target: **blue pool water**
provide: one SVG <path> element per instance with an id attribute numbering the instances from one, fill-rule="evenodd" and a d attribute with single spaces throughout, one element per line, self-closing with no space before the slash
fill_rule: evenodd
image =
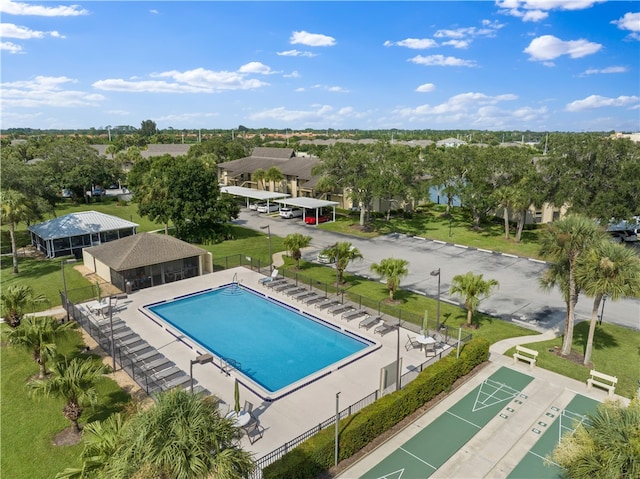
<path id="1" fill-rule="evenodd" d="M 366 348 L 369 344 L 358 339 L 259 296 L 249 290 L 234 285 L 149 307 L 151 311 L 219 357 L 235 360 L 239 364 L 238 369 L 269 392 L 277 391 L 353 354 Z"/>

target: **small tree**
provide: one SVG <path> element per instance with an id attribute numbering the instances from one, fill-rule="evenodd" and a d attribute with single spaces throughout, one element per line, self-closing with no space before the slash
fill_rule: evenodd
<path id="1" fill-rule="evenodd" d="M 463 275 L 458 275 L 454 276 L 452 282 L 450 290 L 450 294 L 456 294 L 463 298 L 464 305 L 467 310 L 467 325 L 471 327 L 473 315 L 477 310 L 482 299 L 489 297 L 494 288 L 499 287 L 499 282 L 494 279 L 485 280 L 482 274 L 475 275 L 471 271 Z"/>
<path id="2" fill-rule="evenodd" d="M 299 264 L 302 254 L 301 250 L 306 247 L 311 243 L 311 237 L 303 235 L 299 233 L 294 233 L 286 236 L 284 240 L 284 245 L 290 253 L 291 257 L 296 261 L 296 269 L 299 269 L 300 265 Z"/>
<path id="3" fill-rule="evenodd" d="M 94 386 L 106 371 L 106 366 L 89 358 L 83 359 L 75 358 L 68 362 L 66 361 L 57 363 L 54 372 L 54 376 L 48 380 L 38 379 L 31 380 L 28 384 L 29 392 L 32 397 L 61 397 L 65 399 L 66 403 L 63 409 L 63 416 L 70 421 L 75 432 L 80 432 L 79 419 L 83 411 L 82 405 L 94 405 L 97 401 L 97 392 Z"/>
<path id="4" fill-rule="evenodd" d="M 43 379 L 47 373 L 46 368 L 46 364 L 47 360 L 54 358 L 56 351 L 56 339 L 60 338 L 63 334 L 75 325 L 71 322 L 60 324 L 55 318 L 45 316 L 43 317 L 28 317 L 17 327 L 9 332 L 8 339 L 9 343 L 15 345 L 24 347 L 32 352 L 34 361 L 39 364 L 40 369 L 38 378 Z"/>
<path id="5" fill-rule="evenodd" d="M 336 266 L 338 274 L 336 287 L 344 283 L 343 276 L 344 271 L 350 262 L 356 259 L 360 259 L 363 257 L 359 250 L 353 246 L 350 242 L 338 242 L 322 251 L 323 253 L 334 259 L 336 262 Z"/>
<path id="6" fill-rule="evenodd" d="M 2 301 L 3 312 L 10 326 L 15 328 L 20 325 L 25 309 L 37 303 L 48 301 L 43 295 L 34 296 L 32 288 L 26 285 L 10 285 L 2 295 L 1 301 Z"/>
<path id="7" fill-rule="evenodd" d="M 399 287 L 401 279 L 407 276 L 408 272 L 408 261 L 402 259 L 386 258 L 379 263 L 375 263 L 371 265 L 371 271 L 381 276 L 383 280 L 386 278 L 388 291 L 390 296 L 388 300 L 393 301 L 395 292 Z"/>
<path id="8" fill-rule="evenodd" d="M 30 200 L 26 195 L 14 190 L 4 190 L 0 192 L 0 217 L 1 223 L 9 226 L 10 239 L 11 243 L 13 263 L 13 273 L 18 274 L 19 270 L 16 239 L 15 232 L 15 228 L 19 223 L 28 221 L 32 219 L 37 219 L 41 217 L 40 209 L 36 203 Z"/>

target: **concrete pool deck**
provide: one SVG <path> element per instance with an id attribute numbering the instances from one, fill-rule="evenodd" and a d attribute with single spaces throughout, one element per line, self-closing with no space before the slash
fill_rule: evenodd
<path id="1" fill-rule="evenodd" d="M 267 402 L 246 388 L 240 388 L 241 405 L 246 401 L 253 403 L 253 411 L 264 429 L 263 438 L 251 445 L 245 436 L 241 441 L 244 449 L 253 452 L 258 459 L 334 415 L 336 406 L 336 393 L 340 393 L 340 406 L 341 410 L 379 389 L 380 369 L 396 360 L 397 350 L 397 332 L 393 331 L 382 336 L 374 333 L 374 328 L 367 330 L 358 327 L 359 319 L 346 322 L 339 313 L 335 316 L 325 310 L 319 310 L 312 305 L 306 306 L 281 293 L 266 288 L 258 282 L 265 275 L 240 267 L 133 292 L 126 300 L 120 300 L 115 316 L 121 319 L 152 346 L 188 374 L 190 369 L 190 361 L 207 350 L 191 348 L 137 310 L 146 305 L 230 283 L 236 274 L 238 282 L 299 309 L 305 309 L 315 316 L 380 344 L 380 348 L 348 365 L 273 402 Z M 193 375 L 199 384 L 224 401 L 222 408 L 233 407 L 235 372 L 228 376 L 213 364 L 193 364 Z M 404 346 L 408 335 L 416 335 L 411 331 L 400 328 L 400 354 L 403 365 L 403 374 L 417 367 L 426 360 L 424 352 L 417 349 L 406 350 Z"/>

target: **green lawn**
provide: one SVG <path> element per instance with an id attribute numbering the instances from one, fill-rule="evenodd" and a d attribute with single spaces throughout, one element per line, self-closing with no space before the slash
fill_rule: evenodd
<path id="1" fill-rule="evenodd" d="M 1 420 L 0 443 L 0 466 L 3 477 L 15 479 L 50 479 L 67 467 L 78 467 L 82 445 L 68 446 L 53 446 L 52 442 L 56 434 L 67 428 L 71 424 L 62 416 L 63 399 L 32 399 L 27 395 L 26 381 L 37 373 L 38 367 L 29 352 L 7 344 L 3 341 L 1 346 L 0 383 L 2 400 L 0 406 Z M 82 423 L 103 419 L 116 410 L 121 410 L 129 400 L 129 396 L 113 381 L 105 376 L 97 386 L 99 394 L 99 404 L 84 411 L 80 419 Z M 59 346 L 59 351 L 70 358 L 79 354 L 82 343 L 80 333 L 73 331 Z M 2 325 L 2 334 L 6 333 L 8 326 Z"/>
<path id="2" fill-rule="evenodd" d="M 640 333 L 623 327 L 606 323 L 597 326 L 592 356 L 593 369 L 619 378 L 615 393 L 629 398 L 633 397 L 638 388 L 640 356 Z M 555 339 L 548 341 L 523 345 L 539 352 L 537 363 L 538 366 L 580 381 L 586 383 L 591 368 L 562 358 L 554 352 L 554 348 L 562 348 L 562 336 Z M 583 355 L 589 327 L 589 322 L 576 323 L 572 350 L 579 355 Z M 511 357 L 516 350 L 513 348 L 504 354 Z"/>

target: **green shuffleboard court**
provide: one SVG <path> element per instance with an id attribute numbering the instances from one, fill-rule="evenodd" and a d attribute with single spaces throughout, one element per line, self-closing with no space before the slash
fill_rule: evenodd
<path id="1" fill-rule="evenodd" d="M 572 434 L 577 426 L 586 420 L 586 415 L 596 411 L 599 402 L 581 395 L 577 394 L 563 410 L 559 408 L 554 408 L 546 414 L 552 422 L 536 443 L 509 475 L 508 479 L 558 479 L 562 477 L 562 469 L 554 463 L 544 461 L 545 457 L 551 453 L 559 442 L 562 435 L 568 433 Z M 541 428 L 537 428 L 535 432 L 541 432 Z"/>
<path id="2" fill-rule="evenodd" d="M 479 431 L 493 419 L 499 417 L 503 420 L 507 420 L 511 413 L 501 411 L 513 402 L 520 404 L 527 398 L 521 392 L 534 378 L 506 367 L 502 367 L 412 438 L 362 476 L 363 479 L 383 479 L 422 478 L 429 477 Z"/>

